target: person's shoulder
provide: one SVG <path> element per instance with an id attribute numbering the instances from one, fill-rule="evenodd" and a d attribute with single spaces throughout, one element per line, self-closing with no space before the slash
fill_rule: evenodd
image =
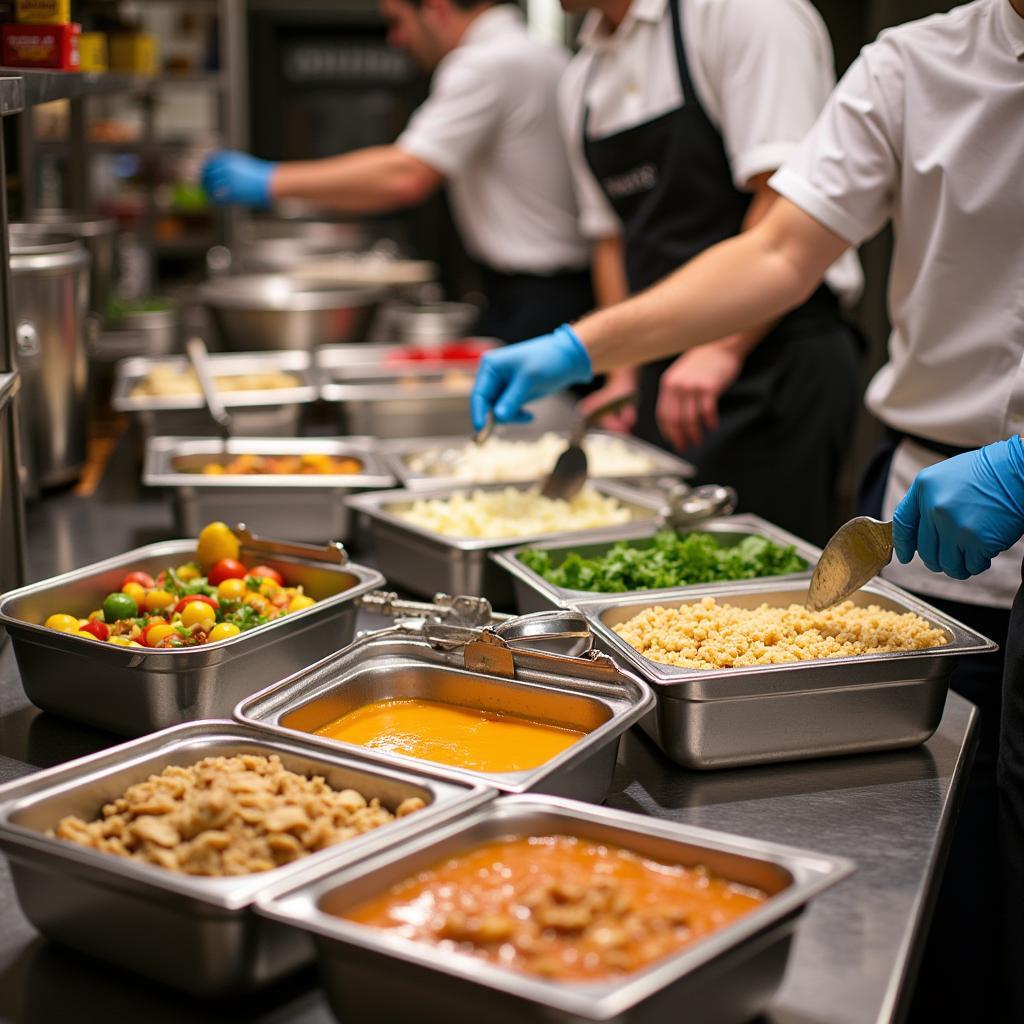
<path id="1" fill-rule="evenodd" d="M 446 59 L 463 67 L 481 72 L 488 72 L 500 77 L 530 75 L 551 83 L 559 79 L 570 62 L 570 54 L 565 48 L 538 40 L 529 35 L 524 26 L 512 25 L 502 37 L 489 39 L 487 45 L 458 46 Z"/>
<path id="2" fill-rule="evenodd" d="M 942 58 L 946 58 L 959 51 L 976 36 L 981 23 L 989 17 L 993 8 L 992 0 L 975 0 L 947 12 L 934 14 L 883 30 L 874 42 L 865 47 L 864 53 L 898 58 L 902 61 Z"/>
<path id="3" fill-rule="evenodd" d="M 776 25 L 780 18 L 791 23 L 794 18 L 817 26 L 823 23 L 820 15 L 810 0 L 688 0 L 686 10 L 688 17 L 699 22 L 738 25 L 754 31 L 761 26 Z"/>

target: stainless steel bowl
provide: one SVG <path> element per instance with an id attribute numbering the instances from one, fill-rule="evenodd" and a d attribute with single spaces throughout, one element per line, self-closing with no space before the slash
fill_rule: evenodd
<path id="1" fill-rule="evenodd" d="M 226 348 L 239 351 L 294 349 L 311 350 L 321 345 L 364 342 L 382 293 L 376 288 L 349 288 L 317 282 L 299 281 L 284 275 L 244 275 L 213 280 L 199 286 L 198 299 L 209 310 Z"/>
<path id="2" fill-rule="evenodd" d="M 274 739 L 229 721 L 210 721 L 170 729 L 35 774 L 0 789 L 0 846 L 9 858 L 15 890 L 25 915 L 44 935 L 92 955 L 200 996 L 224 995 L 271 982 L 313 958 L 312 946 L 300 932 L 260 919 L 252 911 L 256 893 L 284 881 L 312 863 L 346 864 L 443 822 L 489 798 L 493 791 L 372 764 L 337 752 L 317 751 L 299 742 Z M 404 798 L 418 796 L 428 805 L 415 813 L 269 872 L 214 878 L 180 874 L 57 839 L 47 834 L 66 814 L 93 820 L 104 804 L 128 788 L 171 765 L 191 765 L 205 756 L 278 755 L 288 771 L 321 776 L 335 789 L 354 788 L 393 811 Z"/>
<path id="3" fill-rule="evenodd" d="M 331 1006 L 341 1021 L 387 1024 L 427 1019 L 455 1024 L 579 1024 L 583 1021 L 654 1024 L 677 1020 L 705 1024 L 742 1024 L 761 1013 L 782 981 L 792 940 L 806 904 L 853 872 L 852 862 L 788 847 L 660 821 L 645 816 L 544 796 L 507 796 L 344 870 L 311 866 L 300 878 L 258 898 L 258 913 L 314 934 L 321 965 L 321 975 Z M 556 982 L 502 968 L 458 952 L 448 952 L 344 919 L 339 915 L 425 869 L 483 843 L 505 836 L 571 835 L 622 847 L 667 864 L 704 865 L 716 875 L 763 890 L 770 898 L 739 920 L 642 970 L 615 980 L 586 983 Z"/>

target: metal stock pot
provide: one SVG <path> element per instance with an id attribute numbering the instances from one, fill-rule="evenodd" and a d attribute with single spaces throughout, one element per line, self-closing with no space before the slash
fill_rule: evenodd
<path id="1" fill-rule="evenodd" d="M 80 240 L 91 257 L 89 281 L 89 309 L 105 319 L 113 284 L 117 222 L 111 218 L 103 218 L 64 209 L 49 208 L 36 211 L 33 216 L 33 224 L 49 237 L 59 237 L 70 236 Z"/>

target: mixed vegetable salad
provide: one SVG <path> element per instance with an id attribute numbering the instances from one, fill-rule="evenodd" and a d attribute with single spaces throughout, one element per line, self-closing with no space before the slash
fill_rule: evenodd
<path id="1" fill-rule="evenodd" d="M 782 575 L 806 570 L 807 562 L 790 546 L 781 546 L 763 537 L 749 536 L 734 545 L 724 546 L 714 534 L 694 532 L 680 535 L 668 529 L 657 533 L 650 542 L 618 541 L 599 557 L 588 558 L 571 551 L 556 564 L 550 551 L 533 549 L 520 552 L 518 560 L 553 585 L 572 590 L 610 593 L 669 588 L 684 585 Z"/>
<path id="2" fill-rule="evenodd" d="M 45 621 L 46 627 L 83 638 L 122 646 L 173 649 L 221 641 L 290 613 L 300 611 L 316 603 L 300 586 L 286 586 L 280 572 L 267 564 L 248 568 L 239 561 L 239 541 L 225 523 L 217 522 L 207 525 L 199 535 L 195 560 L 162 570 L 155 579 L 147 572 L 133 571 L 124 576 L 120 590 L 107 595 L 101 606 L 84 619 L 65 613 L 51 614 Z"/>

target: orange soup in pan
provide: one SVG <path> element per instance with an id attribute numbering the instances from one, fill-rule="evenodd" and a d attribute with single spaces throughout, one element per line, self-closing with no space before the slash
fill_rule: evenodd
<path id="1" fill-rule="evenodd" d="M 530 770 L 544 764 L 583 737 L 585 733 L 575 729 L 533 720 L 510 714 L 422 699 L 396 699 L 376 702 L 357 709 L 315 730 L 315 734 L 389 753 L 396 753 L 469 770 L 496 773 Z"/>
<path id="2" fill-rule="evenodd" d="M 505 838 L 470 849 L 397 884 L 379 896 L 339 916 L 450 952 L 464 953 L 524 973 L 565 982 L 599 982 L 634 973 L 719 930 L 758 907 L 767 899 L 766 893 L 712 875 L 703 867 L 660 863 L 622 848 L 564 835 Z"/>

